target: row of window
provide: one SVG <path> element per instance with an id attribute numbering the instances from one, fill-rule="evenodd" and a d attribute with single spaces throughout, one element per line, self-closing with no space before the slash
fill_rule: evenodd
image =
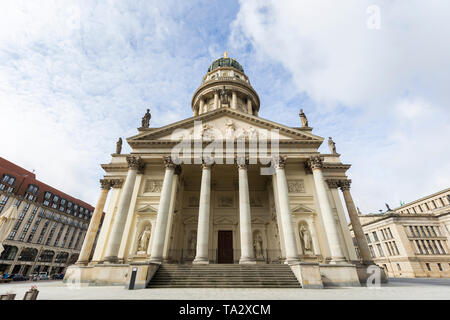
<path id="1" fill-rule="evenodd" d="M 44 200 L 43 204 L 46 206 L 49 206 L 62 212 L 83 218 L 87 219 L 92 216 L 93 212 L 77 204 L 73 204 L 72 202 L 46 191 L 44 195 Z M 2 178 L 0 186 L 0 190 L 4 192 L 5 188 L 7 193 L 11 193 L 15 190 L 13 186 L 16 180 L 16 178 L 5 173 Z M 32 201 L 36 200 L 39 187 L 30 183 L 25 194 L 25 199 Z"/>
<path id="2" fill-rule="evenodd" d="M 388 242 L 384 242 L 384 245 L 387 250 L 389 256 L 395 256 L 400 254 L 397 246 L 395 242 L 396 241 L 386 241 Z M 375 253 L 374 246 L 370 245 L 369 244 L 369 248 L 372 258 L 379 256 L 380 257 L 384 257 L 385 255 L 383 248 L 381 243 L 377 243 L 376 246 L 378 253 L 378 255 Z"/>
<path id="3" fill-rule="evenodd" d="M 418 213 L 422 213 L 439 208 L 440 207 L 445 207 L 446 205 L 444 200 L 444 196 L 436 199 L 433 199 L 427 202 L 420 204 L 417 205 L 411 208 L 399 211 L 401 212 L 399 213 L 411 213 L 409 214 Z M 450 195 L 447 194 L 445 197 L 446 198 L 448 203 L 450 203 Z"/>
<path id="4" fill-rule="evenodd" d="M 69 252 L 60 252 L 55 256 L 55 252 L 51 250 L 46 250 L 42 251 L 38 257 L 38 250 L 35 248 L 23 248 L 19 254 L 18 261 L 24 261 L 28 262 L 35 261 L 37 256 L 37 261 L 43 262 L 66 263 L 69 256 Z M 5 245 L 5 249 L 0 256 L 0 260 L 14 260 L 17 254 L 18 250 L 16 246 Z"/>
<path id="5" fill-rule="evenodd" d="M 414 240 L 414 243 L 416 248 L 416 252 L 417 254 L 434 255 L 447 254 L 443 244 L 440 240 Z"/>
<path id="6" fill-rule="evenodd" d="M 79 222 L 78 221 L 42 208 L 38 214 L 37 213 L 39 207 L 35 206 L 28 218 L 20 236 L 15 240 L 22 241 L 26 240 L 29 244 L 33 241 L 36 231 L 43 217 L 45 222 L 35 243 L 39 244 L 43 243 L 48 229 L 50 228 L 50 231 L 46 238 L 45 243 L 47 245 L 52 245 L 53 237 L 56 231 L 57 226 L 60 226 L 57 236 L 53 243 L 53 246 L 58 246 L 62 231 L 66 227 L 66 236 L 60 245 L 62 247 L 66 246 L 67 238 L 73 226 L 75 229 L 70 240 L 68 247 L 72 247 L 73 242 L 75 238 L 75 234 L 78 234 L 76 243 L 73 248 L 77 248 L 83 231 L 87 229 L 88 224 Z M 10 240 L 14 240 L 21 224 L 25 219 L 27 213 L 30 207 L 30 203 L 26 203 L 19 215 L 18 220 L 7 238 Z M 30 227 L 36 215 L 37 214 L 34 224 L 30 231 Z M 16 205 L 20 205 L 20 200 L 16 201 Z M 29 233 L 27 240 L 26 238 L 28 231 Z"/>
<path id="7" fill-rule="evenodd" d="M 430 226 L 406 226 L 407 228 L 407 232 L 409 237 L 420 237 L 424 238 L 431 237 L 439 237 L 440 235 L 440 231 L 438 226 L 432 226 L 428 225 Z"/>

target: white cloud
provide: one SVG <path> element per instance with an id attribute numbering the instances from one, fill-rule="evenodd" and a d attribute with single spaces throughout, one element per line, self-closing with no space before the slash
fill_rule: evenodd
<path id="1" fill-rule="evenodd" d="M 363 211 L 375 211 L 388 202 L 393 207 L 397 206 L 399 200 L 409 201 L 449 186 L 450 176 L 449 165 L 450 149 L 445 137 L 450 136 L 449 91 L 447 87 L 450 80 L 450 44 L 447 39 L 450 32 L 447 13 L 450 9 L 449 1 L 369 1 L 353 0 L 343 1 L 321 0 L 278 1 L 272 0 L 242 0 L 240 10 L 234 22 L 230 42 L 237 51 L 250 46 L 254 58 L 280 64 L 290 73 L 296 92 L 305 94 L 310 102 L 305 110 L 311 117 L 316 134 L 334 137 L 343 160 L 353 164 L 350 173 L 353 183 L 354 198 Z M 371 17 L 366 11 L 371 4 L 380 7 L 380 30 L 367 28 L 367 19 Z M 287 108 L 282 100 L 273 113 L 283 114 L 296 112 L 300 105 Z"/>

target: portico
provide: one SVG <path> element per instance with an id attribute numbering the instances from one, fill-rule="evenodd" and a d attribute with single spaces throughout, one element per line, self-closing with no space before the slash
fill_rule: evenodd
<path id="1" fill-rule="evenodd" d="M 132 150 L 130 154 L 113 154 L 111 163 L 101 165 L 105 172 L 96 212 L 104 210 L 107 191 L 112 185 L 119 186 L 109 194 L 104 220 L 91 262 L 81 255 L 78 265 L 88 283 L 99 277 L 95 270 L 109 270 L 114 283 L 127 275 L 132 265 L 146 266 L 140 277 L 149 280 L 160 264 L 198 265 L 203 268 L 213 264 L 262 265 L 287 264 L 303 287 L 322 287 L 322 275 L 330 285 L 359 285 L 354 262 L 358 261 L 346 221 L 344 209 L 330 181 L 338 181 L 346 200 L 346 206 L 350 214 L 355 206 L 345 186 L 346 172 L 350 166 L 342 163 L 334 148 L 329 154 L 321 154 L 318 150 L 324 138 L 312 134 L 312 128 L 303 123 L 301 127 L 289 127 L 258 117 L 259 98 L 237 61 L 229 58 L 222 58 L 212 64 L 192 100 L 193 117 L 160 128 L 140 127 L 137 135 L 126 139 Z M 98 219 L 93 218 L 89 230 L 98 228 Z M 93 238 L 87 237 L 85 248 L 92 247 Z"/>

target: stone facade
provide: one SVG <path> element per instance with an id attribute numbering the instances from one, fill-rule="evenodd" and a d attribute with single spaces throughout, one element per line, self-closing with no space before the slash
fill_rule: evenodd
<path id="1" fill-rule="evenodd" d="M 125 266 L 167 263 L 190 264 L 240 263 L 245 264 L 273 264 L 288 263 L 304 287 L 322 287 L 321 269 L 329 285 L 359 285 L 355 264 L 360 264 L 351 238 L 338 188 L 347 181 L 346 172 L 351 165 L 341 163 L 339 153 L 320 154 L 318 150 L 324 139 L 313 134 L 311 126 L 289 127 L 258 117 L 259 98 L 242 69 L 237 67 L 235 60 L 222 67 L 220 61 L 213 63 L 192 100 L 193 117 L 159 128 L 138 128 L 138 134 L 126 139 L 132 150 L 131 155 L 113 155 L 111 163 L 101 165 L 105 172 L 104 179 L 122 179 L 124 184 L 110 191 L 109 202 L 105 207 L 105 218 L 92 260 L 88 263 L 80 261 L 73 271 L 83 270 L 83 282 L 98 283 L 96 276 L 100 267 Z M 270 143 L 269 152 L 252 162 L 254 142 L 268 136 Z M 213 153 L 215 164 L 209 163 L 208 158 L 196 153 L 195 147 L 206 148 L 209 143 L 222 144 L 223 154 L 218 147 Z M 181 152 L 174 158 L 174 151 L 187 142 L 193 153 Z M 243 159 L 239 157 L 237 149 L 240 141 L 245 148 Z M 144 232 L 150 231 L 148 243 L 142 241 Z M 103 211 L 102 195 L 98 211 Z M 276 130 L 277 136 L 270 136 Z M 218 154 L 223 155 L 219 162 Z"/>
<path id="2" fill-rule="evenodd" d="M 385 270 L 389 277 L 424 277 L 445 278 L 450 277 L 450 256 L 449 252 L 450 220 L 450 189 L 446 189 L 439 192 L 404 205 L 382 214 L 367 214 L 359 216 L 374 262 Z"/>

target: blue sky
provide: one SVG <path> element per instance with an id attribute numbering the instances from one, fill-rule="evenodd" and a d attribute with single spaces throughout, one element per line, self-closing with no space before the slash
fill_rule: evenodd
<path id="1" fill-rule="evenodd" d="M 450 2 L 412 0 L 407 2 L 351 0 L 344 1 L 318 0 L 279 1 L 261 0 L 223 1 L 48 1 L 3 0 L 0 4 L 0 114 L 2 122 L 1 156 L 37 173 L 39 179 L 91 203 L 95 203 L 102 171 L 99 164 L 109 162 L 117 138 L 133 136 L 147 107 L 152 111 L 151 126 L 160 126 L 191 116 L 190 100 L 211 62 L 227 51 L 242 64 L 261 100 L 260 116 L 286 125 L 299 126 L 298 111 L 303 107 L 317 135 L 334 138 L 343 162 L 352 164 L 349 174 L 353 182 L 352 191 L 355 201 L 364 213 L 384 209 L 385 201 L 395 208 L 400 200 L 410 201 L 449 186 L 450 174 L 449 124 L 450 78 L 450 27 L 445 13 L 450 11 Z M 366 10 L 374 4 L 379 10 L 379 29 L 368 28 L 367 21 L 374 16 Z M 326 143 L 320 150 L 328 153 Z"/>

